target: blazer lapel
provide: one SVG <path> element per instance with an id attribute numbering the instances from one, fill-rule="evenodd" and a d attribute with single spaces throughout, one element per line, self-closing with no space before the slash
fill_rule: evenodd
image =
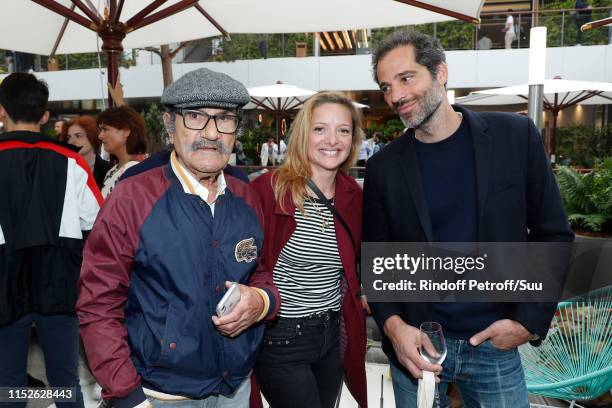
<path id="1" fill-rule="evenodd" d="M 477 192 L 478 218 L 478 223 L 479 239 L 482 223 L 482 219 L 488 192 L 489 180 L 492 169 L 493 159 L 493 142 L 492 135 L 488 133 L 488 125 L 484 120 L 475 113 L 457 106 L 452 106 L 455 110 L 462 113 L 464 118 L 468 121 L 473 142 L 476 172 Z"/>
<path id="2" fill-rule="evenodd" d="M 422 183 L 416 150 L 413 130 L 409 130 L 401 137 L 405 140 L 400 141 L 404 144 L 404 149 L 399 150 L 400 156 L 399 160 L 401 171 L 407 182 L 420 222 L 425 234 L 427 241 L 433 242 L 433 235 L 431 223 Z"/>

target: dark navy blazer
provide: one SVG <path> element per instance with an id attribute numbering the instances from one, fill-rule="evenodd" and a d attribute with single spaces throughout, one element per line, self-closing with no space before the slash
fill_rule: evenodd
<path id="1" fill-rule="evenodd" d="M 572 241 L 573 237 L 554 176 L 537 129 L 529 118 L 511 113 L 477 113 L 454 105 L 455 110 L 462 113 L 469 125 L 473 140 L 476 166 L 478 242 L 555 242 Z M 433 242 L 431 222 L 428 212 L 416 155 L 414 131 L 409 129 L 406 133 L 368 161 L 364 186 L 364 203 L 363 242 Z M 500 316 L 518 321 L 530 331 L 544 339 L 556 307 L 555 303 L 496 303 Z M 386 319 L 397 314 L 407 323 L 416 327 L 432 318 L 433 303 L 375 303 L 370 305 L 381 331 Z M 385 337 L 382 349 L 397 363 L 389 340 Z"/>

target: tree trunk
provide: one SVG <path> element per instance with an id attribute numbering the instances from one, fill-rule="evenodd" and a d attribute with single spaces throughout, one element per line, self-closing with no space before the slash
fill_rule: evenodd
<path id="1" fill-rule="evenodd" d="M 168 44 L 160 45 L 160 53 L 162 65 L 162 70 L 164 89 L 168 87 L 173 81 L 172 62 L 174 55 L 170 52 L 170 48 Z"/>

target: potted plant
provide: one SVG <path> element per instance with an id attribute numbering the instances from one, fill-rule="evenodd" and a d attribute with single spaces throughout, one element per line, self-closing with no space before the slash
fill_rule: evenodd
<path id="1" fill-rule="evenodd" d="M 569 221 L 576 234 L 585 236 L 607 238 L 612 237 L 612 156 L 603 160 L 598 160 L 591 172 L 583 174 L 568 166 L 561 166 L 557 167 L 556 177 L 568 216 Z"/>

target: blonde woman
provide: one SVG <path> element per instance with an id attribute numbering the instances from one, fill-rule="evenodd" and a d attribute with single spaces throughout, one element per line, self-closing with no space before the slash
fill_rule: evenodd
<path id="1" fill-rule="evenodd" d="M 349 389 L 361 407 L 367 407 L 365 367 L 365 316 L 359 297 L 359 284 L 355 266 L 361 238 L 362 192 L 358 184 L 345 173 L 355 163 L 363 137 L 361 114 L 343 94 L 335 92 L 322 92 L 310 98 L 304 105 L 293 124 L 284 162 L 277 170 L 259 177 L 252 184 L 261 196 L 265 222 L 264 229 L 265 237 L 261 264 L 272 273 L 281 298 L 279 317 L 266 328 L 262 349 L 255 371 L 261 391 L 272 408 L 333 408 L 344 377 Z"/>

